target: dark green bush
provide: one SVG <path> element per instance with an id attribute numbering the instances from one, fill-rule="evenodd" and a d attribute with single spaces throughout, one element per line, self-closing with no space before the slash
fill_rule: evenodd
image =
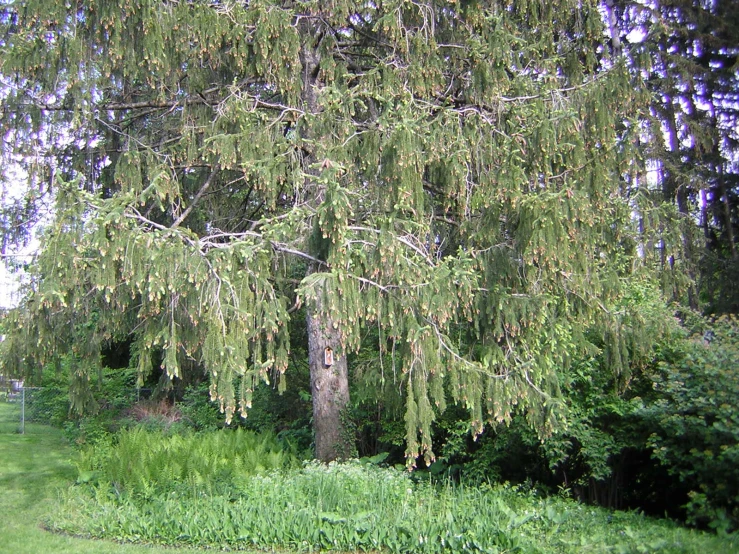
<path id="1" fill-rule="evenodd" d="M 683 345 L 683 350 L 675 361 L 663 361 L 652 377 L 657 399 L 644 405 L 639 414 L 651 432 L 648 442 L 653 451 L 653 456 L 689 489 L 690 500 L 687 506 L 689 522 L 698 525 L 706 525 L 723 532 L 739 529 L 739 391 L 739 320 L 726 317 L 716 321 Z"/>
<path id="2" fill-rule="evenodd" d="M 208 383 L 201 383 L 200 385 L 188 387 L 182 399 L 178 404 L 184 423 L 196 430 L 200 431 L 215 430 L 223 427 L 225 420 L 224 416 L 220 412 L 216 404 L 210 400 Z"/>

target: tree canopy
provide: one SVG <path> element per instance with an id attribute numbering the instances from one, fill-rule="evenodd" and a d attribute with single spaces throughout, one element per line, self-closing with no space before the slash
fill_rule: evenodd
<path id="1" fill-rule="evenodd" d="M 290 349 L 288 328 L 301 305 L 307 306 L 316 433 L 323 420 L 338 432 L 318 455 L 326 460 L 341 454 L 341 409 L 348 403 L 346 354 L 357 349 L 368 329 L 377 329 L 379 352 L 391 356 L 382 378 L 396 379 L 406 398 L 407 459 L 433 459 L 431 424 L 450 399 L 468 409 L 472 428 L 479 433 L 486 422 L 507 422 L 518 409 L 543 436 L 564 422 L 557 372 L 589 346 L 582 329 L 593 326 L 604 336 L 616 374 L 628 366 L 626 342 L 649 339 L 626 330 L 618 303 L 622 282 L 640 268 L 640 236 L 633 213 L 655 201 L 632 184 L 645 170 L 638 146 L 649 96 L 612 44 L 596 1 L 386 1 L 376 2 L 141 0 L 61 2 L 28 0 L 0 6 L 4 155 L 27 168 L 29 206 L 53 197 L 55 218 L 46 230 L 27 296 L 12 318 L 4 363 L 34 365 L 71 351 L 78 359 L 72 397 L 82 409 L 102 344 L 125 336 L 132 340 L 142 376 L 159 363 L 174 380 L 188 367 L 203 367 L 210 377 L 212 395 L 230 420 L 238 409 L 245 417 L 258 382 L 274 380 L 284 387 Z M 318 410 L 326 403 L 336 405 L 324 417 Z"/>
<path id="2" fill-rule="evenodd" d="M 736 312 L 739 305 L 736 274 L 739 268 L 736 243 L 739 220 L 737 151 L 739 122 L 739 75 L 737 63 L 739 56 L 739 5 L 731 1 L 702 2 L 691 0 L 646 1 L 612 3 L 611 10 L 614 32 L 624 44 L 633 71 L 645 77 L 646 85 L 652 93 L 649 114 L 646 118 L 644 152 L 651 159 L 652 183 L 642 176 L 641 186 L 655 190 L 678 209 L 673 228 L 680 231 L 679 248 L 662 251 L 663 263 L 668 273 L 681 269 L 689 280 L 672 279 L 671 294 L 692 307 L 712 313 Z M 629 45 L 628 36 L 634 37 Z"/>

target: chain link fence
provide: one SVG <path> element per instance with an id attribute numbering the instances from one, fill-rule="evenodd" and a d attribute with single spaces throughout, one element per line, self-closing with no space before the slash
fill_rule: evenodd
<path id="1" fill-rule="evenodd" d="M 20 398 L 16 401 L 20 401 L 20 411 L 19 434 L 26 434 L 26 423 L 49 423 L 48 418 L 48 414 L 45 414 L 43 409 L 39 409 L 41 405 L 38 398 L 42 397 L 45 389 L 33 387 L 24 387 L 21 389 Z"/>
<path id="2" fill-rule="evenodd" d="M 0 399 L 0 434 L 13 434 L 19 432 L 21 406 L 20 402 L 12 401 L 8 401 L 7 395 L 3 395 Z"/>
<path id="3" fill-rule="evenodd" d="M 76 424 L 90 425 L 89 420 L 85 424 L 85 419 L 70 417 L 69 392 L 67 388 L 59 386 L 35 387 L 24 387 L 21 381 L 10 387 L 9 380 L 0 383 L 0 425 L 3 433 L 14 432 L 23 434 L 33 432 L 35 425 L 46 425 L 61 428 Z M 105 425 L 105 414 L 113 418 L 126 413 L 133 406 L 152 397 L 152 388 L 132 388 L 117 391 L 118 396 L 114 406 L 103 396 L 99 402 L 99 411 L 88 415 L 88 419 L 98 413 L 100 425 Z M 153 410 L 153 404 L 148 408 Z M 132 412 L 131 417 L 136 416 Z"/>
<path id="4" fill-rule="evenodd" d="M 33 423 L 48 424 L 52 423 L 52 417 L 49 400 L 54 401 L 58 395 L 53 391 L 51 395 L 42 388 L 34 387 L 24 387 L 20 381 L 17 385 L 3 388 L 0 398 L 1 407 L 0 414 L 0 427 L 2 433 L 16 432 L 24 435 L 28 429 L 27 424 Z"/>
<path id="5" fill-rule="evenodd" d="M 173 424 L 191 426 L 195 428 L 217 428 L 223 425 L 223 417 L 209 398 L 206 389 L 192 390 L 184 400 L 174 403 L 167 399 L 151 400 L 154 390 L 150 388 L 119 387 L 98 392 L 95 401 L 97 409 L 81 416 L 70 412 L 69 389 L 61 385 L 41 387 L 24 387 L 22 381 L 0 381 L 0 432 L 25 434 L 43 432 L 43 426 L 61 428 L 69 440 L 80 443 L 93 441 L 98 437 L 124 426 L 141 423 L 155 427 L 169 428 Z"/>
<path id="6" fill-rule="evenodd" d="M 21 419 L 23 408 L 23 384 L 22 380 L 12 379 L 0 374 L 0 402 L 2 405 L 0 412 L 0 432 L 5 433 L 16 433 L 21 431 Z"/>

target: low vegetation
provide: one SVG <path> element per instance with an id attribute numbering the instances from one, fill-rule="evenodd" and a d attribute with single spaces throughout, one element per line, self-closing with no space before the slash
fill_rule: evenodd
<path id="1" fill-rule="evenodd" d="M 46 520 L 50 528 L 67 534 L 135 542 L 210 548 L 369 551 L 436 553 L 441 552 L 728 552 L 739 546 L 737 540 L 688 530 L 669 522 L 653 520 L 635 512 L 615 512 L 579 504 L 563 497 L 544 497 L 531 488 L 486 484 L 469 487 L 449 481 L 440 483 L 397 468 L 380 467 L 376 458 L 325 465 L 310 461 L 296 467 L 294 456 L 276 450 L 276 439 L 241 431 L 223 431 L 166 436 L 155 431 L 133 430 L 120 433 L 115 441 L 80 453 L 78 485 L 69 488 L 61 498 L 61 507 Z"/>
<path id="2" fill-rule="evenodd" d="M 18 428 L 20 405 L 0 401 L 0 553 L 5 554 L 175 554 L 179 552 L 197 552 L 191 549 L 181 548 L 174 550 L 170 548 L 117 543 L 109 541 L 91 540 L 50 532 L 43 527 L 43 520 L 58 509 L 58 493 L 74 483 L 75 469 L 70 460 L 76 455 L 60 431 L 47 425 L 27 424 L 25 435 L 18 434 Z"/>
<path id="3" fill-rule="evenodd" d="M 271 470 L 298 466 L 298 459 L 276 440 L 274 436 L 267 434 L 259 435 L 242 429 L 205 433 L 184 432 L 170 435 L 140 427 L 124 430 L 81 451 L 77 464 L 80 482 L 94 482 L 99 479 L 115 488 L 145 495 L 168 491 L 174 484 L 200 493 L 205 486 L 210 490 L 220 484 L 230 486 L 234 480 Z"/>
<path id="4" fill-rule="evenodd" d="M 17 434 L 17 406 L 0 402 L 0 480 L 3 490 L 0 506 L 4 534 L 0 551 L 20 554 L 40 552 L 126 554 L 197 552 L 199 548 L 301 551 L 327 549 L 343 551 L 376 550 L 391 552 L 625 552 L 704 553 L 737 551 L 737 537 L 706 534 L 634 512 L 610 511 L 580 504 L 561 496 L 544 496 L 532 487 L 488 484 L 472 487 L 430 481 L 429 473 L 421 474 L 378 465 L 382 457 L 326 466 L 310 462 L 300 463 L 295 453 L 282 449 L 276 438 L 243 430 L 200 433 L 134 428 L 107 435 L 93 446 L 87 443 L 76 452 L 67 445 L 61 431 L 44 425 L 28 423 L 26 436 Z"/>

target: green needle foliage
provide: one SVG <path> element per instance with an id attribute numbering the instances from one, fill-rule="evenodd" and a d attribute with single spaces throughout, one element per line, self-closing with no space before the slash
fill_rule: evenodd
<path id="1" fill-rule="evenodd" d="M 289 356 L 291 315 L 302 303 L 321 328 L 308 339 L 330 341 L 338 369 L 369 327 L 378 329 L 378 350 L 392 355 L 392 373 L 401 383 L 405 404 L 407 458 L 433 460 L 431 427 L 449 399 L 464 406 L 475 434 L 488 422 L 508 422 L 518 409 L 542 437 L 565 423 L 557 375 L 576 353 L 589 349 L 582 327 L 598 328 L 615 353 L 623 345 L 618 314 L 606 308 L 618 302 L 622 283 L 639 264 L 634 211 L 651 209 L 648 197 L 630 198 L 625 176 L 644 170 L 636 146 L 642 133 L 638 121 L 648 96 L 623 59 L 611 54 L 597 1 L 334 1 L 164 2 L 157 0 L 30 1 L 0 6 L 4 135 L 9 138 L 6 156 L 29 170 L 29 212 L 51 189 L 55 207 L 24 303 L 10 318 L 5 363 L 17 372 L 70 351 L 78 360 L 71 388 L 73 407 L 84 410 L 101 345 L 111 340 L 132 339 L 142 377 L 158 364 L 175 380 L 193 359 L 210 375 L 211 394 L 229 421 L 238 410 L 245 417 L 259 381 L 275 381 L 284 388 Z M 335 370 L 343 384 L 312 388 L 316 423 L 329 416 L 328 428 L 341 429 L 340 408 L 348 403 L 345 372 Z M 324 368 L 322 348 L 310 348 L 311 369 Z M 335 403 L 339 408 L 326 417 L 318 408 Z M 626 364 L 614 355 L 614 372 Z"/>

